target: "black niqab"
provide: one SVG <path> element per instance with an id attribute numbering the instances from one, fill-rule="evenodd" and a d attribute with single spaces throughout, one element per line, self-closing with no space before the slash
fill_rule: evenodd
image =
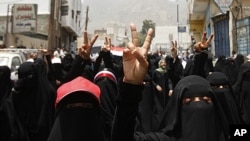
<path id="1" fill-rule="evenodd" d="M 70 94 L 64 98 L 63 99 L 58 105 L 56 109 L 56 119 L 48 139 L 48 141 L 99 141 L 103 141 L 104 139 L 103 129 L 99 106 L 99 103 L 89 93 L 85 92 L 78 91 Z M 82 106 L 77 107 L 71 106 L 73 107 L 67 106 L 76 103 L 89 103 L 94 106 L 88 107 L 80 107 Z"/>
<path id="2" fill-rule="evenodd" d="M 18 70 L 18 74 L 19 78 L 15 84 L 14 89 L 13 96 L 13 100 L 17 114 L 24 129 L 27 133 L 31 141 L 42 141 L 46 140 L 48 136 L 54 120 L 54 112 L 55 94 L 56 94 L 55 90 L 47 79 L 46 72 L 45 73 L 46 63 L 44 62 L 24 62 Z M 44 61 L 42 60 L 36 60 L 39 61 Z"/>
<path id="3" fill-rule="evenodd" d="M 11 73 L 9 68 L 6 66 L 0 66 L 0 108 L 1 110 L 1 105 L 6 98 L 7 98 L 10 93 L 12 87 L 12 83 L 10 77 Z"/>
<path id="4" fill-rule="evenodd" d="M 235 94 L 236 95 L 240 110 L 240 113 L 244 123 L 246 124 L 250 124 L 250 101 L 249 103 L 250 97 L 250 92 L 249 88 L 250 80 L 250 62 L 248 62 L 243 64 L 242 64 L 240 68 L 238 78 L 234 86 L 233 85 L 233 90 Z"/>
<path id="5" fill-rule="evenodd" d="M 172 136 L 178 140 L 193 141 L 204 141 L 208 140 L 215 141 L 222 141 L 227 140 L 228 134 L 229 133 L 228 128 L 228 124 L 226 123 L 225 116 L 208 82 L 204 78 L 195 75 L 191 75 L 184 78 L 178 82 L 169 101 L 167 108 L 165 111 L 164 116 L 160 125 L 159 128 L 163 132 L 168 136 Z M 183 104 L 183 98 L 191 98 L 194 97 L 209 97 L 213 100 L 211 103 L 202 100 L 195 102 L 191 102 L 188 104 Z"/>
<path id="6" fill-rule="evenodd" d="M 207 79 L 212 87 L 212 88 L 220 103 L 225 114 L 227 119 L 228 119 L 229 124 L 241 124 L 241 120 L 239 114 L 238 106 L 237 106 L 235 97 L 234 96 L 232 88 L 225 74 L 221 72 L 213 72 L 212 74 L 208 75 Z"/>

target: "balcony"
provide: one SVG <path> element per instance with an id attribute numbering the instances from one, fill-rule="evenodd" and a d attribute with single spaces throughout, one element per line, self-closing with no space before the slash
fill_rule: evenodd
<path id="1" fill-rule="evenodd" d="M 192 21 L 203 21 L 205 18 L 205 13 L 209 4 L 209 1 L 211 0 L 191 0 L 190 4 L 189 8 L 190 7 L 189 11 L 190 10 L 189 20 Z"/>
<path id="2" fill-rule="evenodd" d="M 67 30 L 69 32 L 77 36 L 78 36 L 78 32 L 79 28 L 77 24 L 79 21 L 77 22 L 76 23 L 74 19 L 70 19 L 72 18 L 69 16 L 62 16 L 61 21 L 61 26 Z"/>

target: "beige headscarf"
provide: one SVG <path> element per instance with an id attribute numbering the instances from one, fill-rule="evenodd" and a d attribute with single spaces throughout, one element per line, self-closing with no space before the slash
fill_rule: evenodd
<path id="1" fill-rule="evenodd" d="M 164 62 L 166 61 L 163 59 L 161 59 L 158 63 L 158 68 L 156 70 L 162 73 L 166 73 L 167 71 L 167 69 L 166 68 L 162 68 L 161 66 L 161 62 L 165 61 Z"/>

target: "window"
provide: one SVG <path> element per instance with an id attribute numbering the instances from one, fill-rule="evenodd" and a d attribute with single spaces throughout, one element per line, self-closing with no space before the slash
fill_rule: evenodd
<path id="1" fill-rule="evenodd" d="M 74 19 L 74 10 L 72 10 L 72 19 Z"/>
<path id="2" fill-rule="evenodd" d="M 248 17 L 249 18 L 242 19 L 237 21 L 237 35 L 238 53 L 243 54 L 241 55 L 246 55 L 250 53 L 250 46 L 249 48 L 250 42 L 250 33 L 249 35 L 250 27 L 250 18 Z"/>
<path id="3" fill-rule="evenodd" d="M 80 16 L 81 12 L 82 11 L 77 11 L 77 15 Z"/>
<path id="4" fill-rule="evenodd" d="M 62 6 L 61 9 L 61 15 L 63 16 L 68 15 L 68 12 L 69 6 Z"/>

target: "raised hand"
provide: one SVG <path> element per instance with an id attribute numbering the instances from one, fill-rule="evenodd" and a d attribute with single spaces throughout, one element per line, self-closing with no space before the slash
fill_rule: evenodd
<path id="1" fill-rule="evenodd" d="M 103 47 L 102 45 L 101 51 L 107 52 L 110 51 L 111 47 L 111 38 L 105 37 L 105 41 Z"/>
<path id="2" fill-rule="evenodd" d="M 94 44 L 98 37 L 98 35 L 96 35 L 92 38 L 90 42 L 88 42 L 88 36 L 87 31 L 84 31 L 84 42 L 80 48 L 78 48 L 78 52 L 81 57 L 86 60 L 90 58 L 90 55 L 93 44 Z"/>
<path id="3" fill-rule="evenodd" d="M 175 41 L 172 41 L 171 54 L 173 58 L 176 58 L 177 54 L 177 41 L 173 42 Z"/>
<path id="4" fill-rule="evenodd" d="M 201 52 L 203 50 L 208 48 L 210 43 L 212 40 L 214 36 L 213 32 L 209 37 L 207 40 L 206 37 L 207 33 L 205 32 L 204 31 L 202 38 L 200 42 L 197 42 L 194 46 L 194 51 L 197 52 Z"/>
<path id="5" fill-rule="evenodd" d="M 136 85 L 144 83 L 143 82 L 143 80 L 147 72 L 148 68 L 147 56 L 150 46 L 152 39 L 153 33 L 153 29 L 151 28 L 148 30 L 146 38 L 142 47 L 137 47 L 139 46 L 139 42 L 137 33 L 136 28 L 134 24 L 132 24 L 130 25 L 132 37 L 132 42 L 129 42 L 127 47 L 123 52 L 123 65 L 124 77 L 123 81 L 127 83 L 136 84 Z"/>

